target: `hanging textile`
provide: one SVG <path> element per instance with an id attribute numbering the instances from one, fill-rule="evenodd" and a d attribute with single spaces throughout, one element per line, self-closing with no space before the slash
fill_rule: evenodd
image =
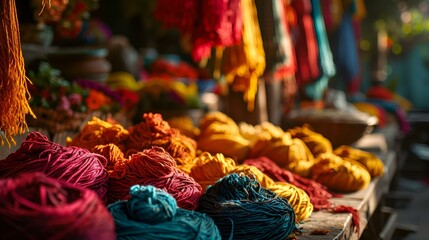
<path id="1" fill-rule="evenodd" d="M 29 129 L 26 122 L 26 115 L 29 114 L 33 117 L 35 116 L 30 107 L 28 101 L 30 97 L 27 87 L 29 80 L 26 76 L 25 72 L 25 68 L 20 39 L 19 25 L 15 0 L 3 0 L 0 4 L 0 62 L 0 141 L 1 145 L 8 144 L 16 144 L 13 137 L 19 134 L 22 134 Z"/>
<path id="2" fill-rule="evenodd" d="M 314 24 L 315 32 L 317 40 L 319 53 L 319 63 L 321 74 L 319 78 L 305 87 L 305 89 L 307 96 L 311 96 L 314 100 L 318 100 L 322 99 L 330 78 L 334 76 L 336 72 L 335 66 L 326 31 L 322 14 L 319 0 L 311 0 L 312 8 L 312 15 Z"/>
<path id="3" fill-rule="evenodd" d="M 343 18 L 338 30 L 333 33 L 332 40 L 332 51 L 334 58 L 334 62 L 337 68 L 339 75 L 339 80 L 346 83 L 352 81 L 356 77 L 359 72 L 359 62 L 356 42 L 354 30 L 352 21 L 352 17 L 350 13 L 346 12 L 343 14 Z"/>
<path id="4" fill-rule="evenodd" d="M 258 84 L 258 80 L 262 75 L 265 69 L 265 54 L 257 14 L 257 12 L 254 0 L 241 0 L 241 10 L 243 27 L 242 34 L 242 40 L 240 44 L 228 47 L 226 47 L 223 53 L 223 64 L 222 71 L 227 82 L 232 85 L 232 90 L 236 92 L 244 92 L 243 98 L 247 103 L 248 110 L 253 112 L 255 98 Z"/>
<path id="5" fill-rule="evenodd" d="M 258 16 L 263 42 L 266 59 L 266 66 L 264 76 L 265 82 L 274 81 L 283 81 L 280 85 L 282 89 L 278 89 L 281 95 L 281 104 L 285 113 L 289 112 L 293 107 L 297 93 L 297 89 L 295 77 L 296 69 L 296 59 L 292 41 L 287 13 L 287 2 L 283 0 L 272 0 L 270 1 L 256 1 L 256 6 L 258 10 Z"/>
<path id="6" fill-rule="evenodd" d="M 157 0 L 155 9 L 154 14 L 155 18 L 163 23 L 164 27 L 171 28 L 177 28 L 180 32 L 185 33 L 191 33 L 195 26 L 197 18 L 198 5 L 196 0 Z"/>
<path id="7" fill-rule="evenodd" d="M 341 21 L 343 12 L 343 0 L 324 0 L 320 2 L 324 20 L 325 26 L 327 30 L 327 32 L 331 32 L 335 30 L 339 25 Z"/>
<path id="8" fill-rule="evenodd" d="M 157 4 L 155 10 L 155 16 L 166 27 L 176 28 L 183 34 L 191 36 L 192 48 L 192 57 L 194 61 L 198 62 L 206 59 L 210 57 L 212 48 L 221 47 L 237 44 L 241 41 L 242 31 L 242 26 L 240 6 L 240 0 L 157 0 Z"/>
<path id="9" fill-rule="evenodd" d="M 318 64 L 319 59 L 317 41 L 315 34 L 314 25 L 312 15 L 312 8 L 310 0 L 292 0 L 291 5 L 296 16 L 296 23 L 293 27 L 292 31 L 294 39 L 294 44 L 296 53 L 297 67 L 296 79 L 299 86 L 302 86 L 317 79 L 320 75 L 320 72 Z"/>
<path id="10" fill-rule="evenodd" d="M 197 22 L 194 30 L 192 34 L 192 58 L 197 62 L 210 57 L 212 48 L 229 46 L 237 44 L 241 41 L 242 33 L 242 22 L 240 0 L 204 0 L 199 3 Z"/>
<path id="11" fill-rule="evenodd" d="M 265 80 L 282 80 L 287 77 L 294 77 L 296 70 L 296 60 L 290 33 L 289 24 L 286 17 L 285 8 L 285 0 L 273 0 L 269 1 L 257 1 L 256 4 L 258 11 L 258 18 L 260 26 L 266 58 Z"/>

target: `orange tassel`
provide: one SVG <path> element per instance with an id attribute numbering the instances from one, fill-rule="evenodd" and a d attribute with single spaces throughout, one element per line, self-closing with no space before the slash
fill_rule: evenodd
<path id="1" fill-rule="evenodd" d="M 27 114 L 36 117 L 30 107 L 28 101 L 30 97 L 27 87 L 27 83 L 30 82 L 25 73 L 25 65 L 21 47 L 19 25 L 15 0 L 3 0 L 0 4 L 0 63 L 0 138 L 1 146 L 8 142 L 8 145 L 15 144 L 14 136 L 29 130 L 25 119 Z"/>

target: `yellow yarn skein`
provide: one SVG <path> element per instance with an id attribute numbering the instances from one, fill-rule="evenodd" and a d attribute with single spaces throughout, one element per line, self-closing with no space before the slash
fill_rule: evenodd
<path id="1" fill-rule="evenodd" d="M 355 161 L 346 161 L 341 158 L 333 153 L 323 153 L 318 156 L 315 160 L 314 164 L 311 168 L 311 175 L 313 179 L 325 185 L 330 189 L 335 191 L 344 192 L 353 192 L 367 187 L 371 180 L 371 177 L 368 171 L 359 163 Z"/>
<path id="2" fill-rule="evenodd" d="M 169 124 L 171 128 L 174 128 L 179 129 L 180 133 L 184 135 L 193 139 L 197 138 L 200 132 L 199 128 L 195 126 L 192 120 L 189 116 L 177 116 L 166 120 Z"/>
<path id="3" fill-rule="evenodd" d="M 312 130 L 311 131 L 310 127 L 306 124 L 301 127 L 296 127 L 288 130 L 287 132 L 289 132 L 293 138 L 298 138 L 302 140 L 307 146 L 314 156 L 317 157 L 319 154 L 333 151 L 332 143 L 326 138 L 323 135 Z"/>
<path id="4" fill-rule="evenodd" d="M 310 176 L 310 169 L 313 164 L 313 156 L 306 145 L 301 140 L 296 138 L 292 139 L 289 133 L 285 133 L 279 137 L 268 132 L 263 132 L 260 136 L 258 140 L 255 144 L 251 149 L 249 155 L 250 158 L 254 158 L 258 157 L 263 156 L 267 157 L 275 162 L 279 166 L 286 169 L 291 171 L 301 176 L 306 177 Z"/>
<path id="5" fill-rule="evenodd" d="M 90 121 L 88 121 L 79 133 L 73 138 L 67 136 L 66 143 L 67 146 L 75 146 L 83 148 L 90 150 L 98 145 L 102 145 L 112 143 L 116 145 L 123 153 L 125 149 L 124 143 L 129 135 L 129 131 L 119 124 L 113 124 L 109 122 L 102 120 L 97 117 L 93 117 Z"/>
<path id="6" fill-rule="evenodd" d="M 239 128 L 237 124 L 233 120 L 223 113 L 219 112 L 209 112 L 200 121 L 200 135 L 197 141 L 198 147 L 199 150 L 208 152 L 212 154 L 221 153 L 228 157 L 232 158 L 238 162 L 246 158 L 250 149 L 250 141 L 244 138 L 240 135 Z"/>
<path id="7" fill-rule="evenodd" d="M 287 199 L 293 208 L 296 214 L 296 218 L 297 222 L 301 221 L 306 220 L 310 217 L 312 213 L 314 208 L 307 193 L 302 189 L 292 184 L 285 182 L 276 182 L 267 188 L 274 192 L 283 198 Z"/>
<path id="8" fill-rule="evenodd" d="M 200 134 L 204 136 L 200 136 L 200 137 L 204 137 L 205 135 L 218 134 L 240 134 L 239 128 L 238 126 L 232 118 L 223 113 L 218 111 L 213 111 L 215 112 L 210 112 L 204 115 L 200 120 Z"/>
<path id="9" fill-rule="evenodd" d="M 235 161 L 233 159 L 225 157 L 223 154 L 219 153 L 212 155 L 208 152 L 204 152 L 195 159 L 191 168 L 189 175 L 197 182 L 201 185 L 204 190 L 210 185 L 214 184 L 216 181 L 225 176 L 230 172 L 236 167 Z"/>
<path id="10" fill-rule="evenodd" d="M 358 149 L 354 148 L 350 146 L 343 145 L 335 149 L 334 152 L 337 155 L 348 161 L 356 161 L 360 163 L 367 169 L 371 176 L 372 177 L 378 177 L 383 175 L 384 171 L 384 164 L 381 159 L 376 156 L 375 154 Z"/>

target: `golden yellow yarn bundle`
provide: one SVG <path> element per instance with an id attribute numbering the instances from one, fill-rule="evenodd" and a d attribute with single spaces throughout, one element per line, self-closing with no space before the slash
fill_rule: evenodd
<path id="1" fill-rule="evenodd" d="M 383 175 L 384 171 L 384 163 L 375 154 L 358 149 L 348 146 L 344 145 L 335 149 L 334 152 L 337 155 L 348 161 L 356 161 L 360 163 L 367 169 L 371 176 L 372 177 L 378 177 Z"/>
<path id="2" fill-rule="evenodd" d="M 165 120 L 169 123 L 170 127 L 178 129 L 180 132 L 182 134 L 193 139 L 195 139 L 199 136 L 200 132 L 199 128 L 195 126 L 192 120 L 189 116 L 178 116 Z"/>
<path id="3" fill-rule="evenodd" d="M 315 160 L 314 164 L 311 168 L 311 177 L 315 180 L 323 184 L 329 188 L 329 189 L 341 192 L 351 192 L 359 190 L 367 187 L 371 180 L 371 177 L 368 171 L 359 163 L 355 161 L 346 161 L 341 158 L 333 153 L 323 153 L 318 156 Z"/>
<path id="4" fill-rule="evenodd" d="M 305 125 L 301 127 L 297 127 L 287 130 L 287 132 L 289 132 L 293 138 L 298 138 L 302 140 L 307 146 L 315 157 L 316 157 L 320 154 L 333 151 L 333 148 L 331 142 L 325 137 L 321 134 L 314 131 L 306 124 Z"/>
<path id="5" fill-rule="evenodd" d="M 313 163 L 313 155 L 303 141 L 297 138 L 292 138 L 290 133 L 286 132 L 270 123 L 266 123 L 261 127 L 262 131 L 258 135 L 258 139 L 250 151 L 249 156 L 251 158 L 256 158 L 262 156 L 264 156 L 274 161 L 278 165 L 283 168 L 291 171 L 304 177 L 309 177 L 310 173 L 310 169 Z"/>
<path id="6" fill-rule="evenodd" d="M 228 157 L 233 158 L 235 161 L 240 162 L 246 158 L 250 149 L 250 141 L 241 136 L 238 125 L 230 118 L 223 113 L 219 112 L 212 112 L 205 115 L 200 121 L 200 134 L 197 141 L 197 145 L 199 150 L 208 152 L 212 154 L 221 153 Z"/>

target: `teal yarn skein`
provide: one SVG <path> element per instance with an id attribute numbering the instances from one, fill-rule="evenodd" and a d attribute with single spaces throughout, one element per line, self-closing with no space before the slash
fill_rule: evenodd
<path id="1" fill-rule="evenodd" d="M 274 240 L 278 239 L 281 240 L 286 239 L 296 229 L 296 215 L 291 205 L 284 199 L 273 192 L 263 188 L 257 180 L 248 176 L 232 173 L 218 180 L 215 184 L 208 187 L 199 202 L 198 211 L 205 213 L 211 217 L 218 227 L 223 239 L 258 240 L 263 240 L 267 239 Z"/>
<path id="2" fill-rule="evenodd" d="M 130 187 L 130 199 L 116 202 L 108 205 L 108 209 L 111 213 L 115 221 L 117 237 L 118 240 L 132 240 L 136 239 L 159 240 L 167 239 L 176 240 L 220 240 L 221 238 L 219 230 L 212 219 L 205 214 L 185 209 L 179 208 L 175 199 L 169 193 L 150 185 L 135 185 Z"/>

